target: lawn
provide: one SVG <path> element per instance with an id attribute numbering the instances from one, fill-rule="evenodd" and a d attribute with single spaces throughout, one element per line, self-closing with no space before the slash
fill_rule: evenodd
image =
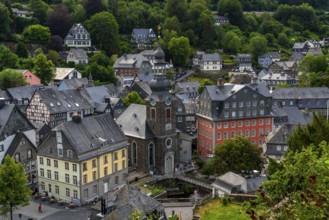
<path id="1" fill-rule="evenodd" d="M 240 204 L 231 203 L 225 206 L 221 205 L 219 200 L 214 200 L 198 208 L 195 214 L 201 216 L 201 220 L 250 220 L 250 218 L 245 212 Z"/>

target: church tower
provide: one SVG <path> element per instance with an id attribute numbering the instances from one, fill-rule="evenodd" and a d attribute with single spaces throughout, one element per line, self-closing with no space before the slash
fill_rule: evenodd
<path id="1" fill-rule="evenodd" d="M 170 93 L 171 84 L 166 74 L 166 68 L 167 64 L 165 61 L 165 54 L 160 45 L 160 41 L 159 40 L 157 49 L 155 52 L 155 57 L 154 68 L 155 74 L 153 79 L 150 83 L 150 87 L 152 92 L 146 104 L 147 114 L 147 122 L 153 132 L 156 139 L 154 149 L 149 149 L 150 162 L 152 159 L 153 154 L 155 163 L 154 167 L 161 174 L 173 174 L 178 160 L 177 140 L 175 107 L 176 107 L 176 97 Z"/>

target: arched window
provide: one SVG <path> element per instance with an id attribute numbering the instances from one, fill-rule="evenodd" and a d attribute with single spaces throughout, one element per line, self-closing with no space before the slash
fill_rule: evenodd
<path id="1" fill-rule="evenodd" d="M 131 145 L 131 163 L 132 165 L 136 165 L 137 163 L 137 144 L 134 140 Z"/>

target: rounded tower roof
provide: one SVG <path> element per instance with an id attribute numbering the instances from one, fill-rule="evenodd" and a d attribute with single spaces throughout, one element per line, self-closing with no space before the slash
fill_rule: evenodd
<path id="1" fill-rule="evenodd" d="M 158 42 L 158 46 L 155 52 L 155 62 L 157 63 L 161 63 L 165 62 L 165 54 L 160 45 L 160 42 Z"/>
<path id="2" fill-rule="evenodd" d="M 170 81 L 168 79 L 166 74 L 162 74 L 164 75 L 154 75 L 154 77 L 151 81 L 150 83 L 150 87 L 153 93 L 154 92 L 160 92 L 169 91 L 171 87 Z"/>

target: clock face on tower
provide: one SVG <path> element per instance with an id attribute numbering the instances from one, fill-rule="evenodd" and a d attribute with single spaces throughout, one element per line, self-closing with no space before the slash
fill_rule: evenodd
<path id="1" fill-rule="evenodd" d="M 168 96 L 167 98 L 166 96 L 165 103 L 166 105 L 170 105 L 172 101 L 171 99 L 172 98 Z"/>
<path id="2" fill-rule="evenodd" d="M 150 98 L 149 101 L 152 106 L 155 106 L 156 102 L 157 101 L 153 98 Z"/>

